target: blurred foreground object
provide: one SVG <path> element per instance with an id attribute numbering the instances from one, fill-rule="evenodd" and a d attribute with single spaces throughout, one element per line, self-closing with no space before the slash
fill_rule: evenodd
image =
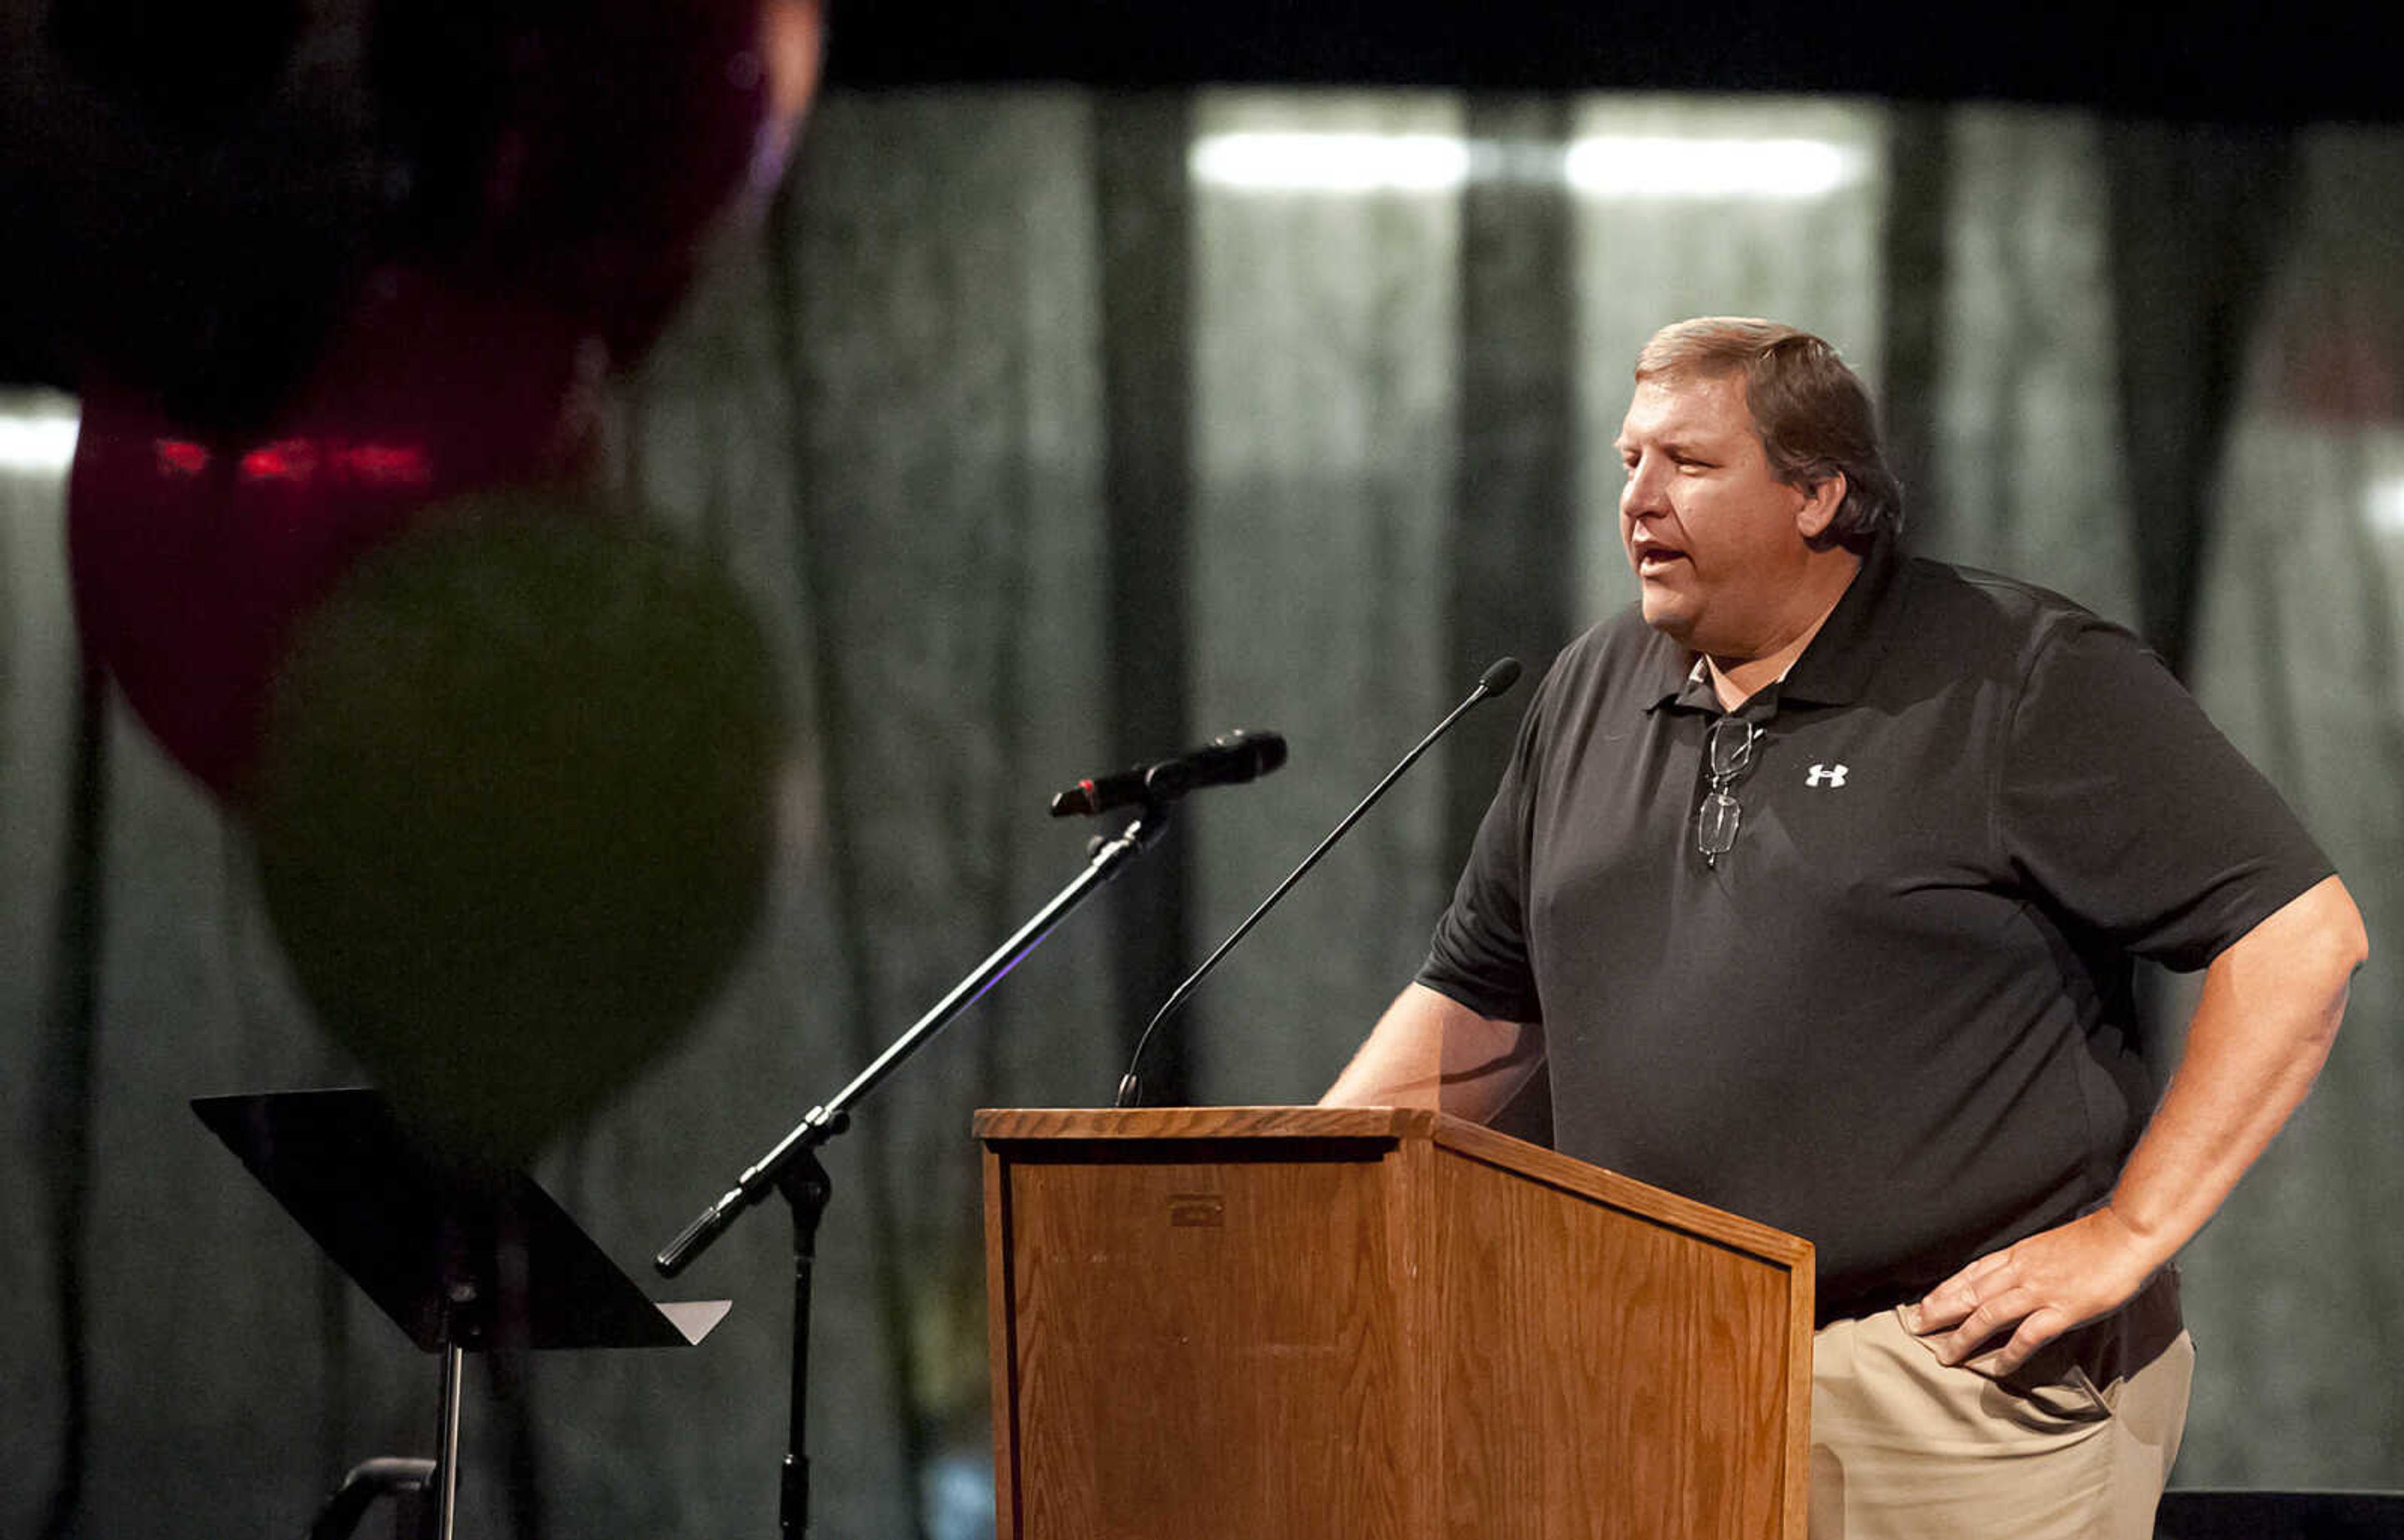
<path id="1" fill-rule="evenodd" d="M 775 842 L 775 790 L 785 742 L 776 679 L 762 633 L 733 586 L 663 536 L 576 495 L 507 492 L 441 509 L 367 557 L 299 633 L 273 695 L 253 812 L 262 894 L 301 987 L 327 1029 L 360 1058 L 408 1117 L 457 1155 L 517 1162 L 629 1081 L 691 1025 L 744 946 L 760 909 Z"/>
<path id="2" fill-rule="evenodd" d="M 580 317 L 621 369 L 636 361 L 656 339 L 692 279 L 706 233 L 728 209 L 757 210 L 756 190 L 775 181 L 816 78 L 818 7 L 814 0 L 386 0 L 375 8 L 367 71 L 394 195 L 399 250 L 476 287 L 517 294 Z"/>
<path id="3" fill-rule="evenodd" d="M 402 1113 L 459 1155 L 513 1163 L 622 1085 L 692 1023 L 743 947 L 763 897 L 784 732 L 769 651 L 739 592 L 597 489 L 608 389 L 665 327 L 718 228 L 764 209 L 818 78 L 818 0 L 240 0 L 219 10 L 146 0 L 49 0 L 40 28 L 0 25 L 36 105 L 0 104 L 0 189 L 40 259 L 42 337 L 25 349 L 85 399 L 67 503 L 71 577 L 83 644 L 167 751 L 253 827 L 267 909 L 320 1021 L 384 1085 Z"/>
<path id="4" fill-rule="evenodd" d="M 356 560 L 431 501 L 496 483 L 576 474 L 588 457 L 595 425 L 572 412 L 580 369 L 580 328 L 571 318 L 533 307 L 480 302 L 397 269 L 384 273 L 300 399 L 261 432 L 234 438 L 194 431 L 148 400 L 98 380 L 88 386 L 67 502 L 70 569 L 83 644 L 117 681 L 131 707 L 172 756 L 237 809 L 245 804 L 269 683 L 292 629 Z"/>
<path id="5" fill-rule="evenodd" d="M 776 181 L 818 77 L 818 0 L 337 0 L 316 7 L 265 0 L 197 7 L 149 0 L 49 0 L 38 26 L 0 25 L 11 100 L 0 103 L 0 203 L 12 206 L 16 254 L 46 293 L 17 305 L 47 335 L 10 345 L 72 391 L 93 373 L 149 398 L 184 427 L 207 434 L 256 434 L 289 403 L 373 275 L 397 263 L 486 301 L 525 301 L 577 318 L 618 370 L 636 364 L 676 306 L 717 223 L 761 207 L 760 189 Z"/>
<path id="6" fill-rule="evenodd" d="M 155 0 L 54 0 L 49 24 L 62 116 L 46 147 L 63 156 L 87 137 L 93 159 L 77 175 L 57 171 L 63 317 L 86 413 L 69 498 L 74 585 L 86 643 L 169 753 L 238 811 L 245 804 L 266 687 L 291 628 L 356 559 L 424 506 L 478 487 L 575 476 L 587 469 L 608 379 L 642 357 L 673 312 L 718 221 L 761 208 L 816 83 L 819 10 L 814 0 L 396 0 L 301 13 L 286 0 L 245 0 L 221 30 Z"/>

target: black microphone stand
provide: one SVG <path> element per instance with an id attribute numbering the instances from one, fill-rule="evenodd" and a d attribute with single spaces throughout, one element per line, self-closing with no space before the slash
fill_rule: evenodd
<path id="1" fill-rule="evenodd" d="M 773 1189 L 787 1200 L 794 1224 L 793 1323 L 788 1450 L 783 1463 L 779 1512 L 780 1533 L 790 1540 L 806 1536 L 809 1486 L 805 1437 L 807 1355 L 817 1232 L 832 1194 L 832 1183 L 816 1151 L 849 1127 L 850 1109 L 1038 946 L 1063 919 L 1167 828 L 1167 803 L 1146 802 L 1138 816 L 1114 836 L 1094 840 L 1085 869 L 833 1097 L 810 1110 L 802 1121 L 656 1255 L 653 1263 L 662 1275 L 675 1277 L 741 1214 Z"/>

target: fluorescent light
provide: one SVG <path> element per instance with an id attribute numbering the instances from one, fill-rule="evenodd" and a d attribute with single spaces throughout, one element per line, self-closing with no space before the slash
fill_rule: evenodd
<path id="1" fill-rule="evenodd" d="M 1864 177 L 1867 157 L 1860 147 L 1809 137 L 1747 138 L 1608 134 L 1582 137 L 1563 147 L 1522 141 L 1468 140 L 1446 134 L 1289 132 L 1213 133 L 1195 140 L 1189 156 L 1189 172 L 1199 182 L 1237 190 L 1342 193 L 1451 191 L 1470 180 L 1564 181 L 1581 197 L 1614 200 L 1807 200 L 1824 197 Z"/>
<path id="2" fill-rule="evenodd" d="M 2392 537 L 2404 537 L 2404 476 L 2388 476 L 2369 481 L 2364 493 L 2364 511 L 2366 522 L 2373 533 Z"/>
<path id="3" fill-rule="evenodd" d="M 72 461 L 80 417 L 72 413 L 46 413 L 32 414 L 0 412 L 0 473 L 63 475 Z"/>
<path id="4" fill-rule="evenodd" d="M 1814 138 L 1753 139 L 1611 134 L 1582 138 L 1570 145 L 1564 171 L 1574 190 L 1593 198 L 1633 200 L 1816 199 L 1861 179 L 1866 157 L 1859 148 Z"/>
<path id="5" fill-rule="evenodd" d="M 1458 189 L 1468 176 L 1470 154 L 1468 144 L 1458 136 L 1428 133 L 1228 133 L 1195 139 L 1189 156 L 1189 173 L 1198 182 L 1244 190 L 1335 192 L 1408 191 L 1432 192 Z"/>

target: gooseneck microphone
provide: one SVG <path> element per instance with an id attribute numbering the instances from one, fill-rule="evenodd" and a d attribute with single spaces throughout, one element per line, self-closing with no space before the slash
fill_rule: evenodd
<path id="1" fill-rule="evenodd" d="M 1140 1058 L 1154 1031 L 1190 997 L 1197 986 L 1267 913 L 1440 737 L 1478 703 L 1509 692 L 1522 672 L 1518 660 L 1505 656 L 1489 665 L 1470 693 L 1374 787 L 1217 948 L 1171 994 L 1145 1027 L 1118 1088 L 1115 1106 L 1125 1108 L 1140 1105 Z M 1061 810 L 1055 798 L 1055 812 Z"/>
<path id="2" fill-rule="evenodd" d="M 1054 796 L 1049 806 L 1054 817 L 1094 816 L 1125 805 L 1161 805 L 1205 787 L 1244 783 L 1279 768 L 1287 759 L 1286 741 L 1277 733 L 1237 730 L 1214 738 L 1208 745 L 1181 755 L 1078 783 Z"/>

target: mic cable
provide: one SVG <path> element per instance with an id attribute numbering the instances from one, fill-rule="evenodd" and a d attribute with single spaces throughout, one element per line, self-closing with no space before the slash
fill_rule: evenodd
<path id="1" fill-rule="evenodd" d="M 1441 736 L 1478 703 L 1510 691 L 1522 671 L 1518 660 L 1505 656 L 1489 665 L 1470 693 L 1376 785 L 1219 946 L 1171 994 L 1142 1030 L 1112 1105 L 1125 1108 L 1140 1105 L 1139 1064 L 1145 1048 L 1161 1024 L 1188 1000 L 1197 986 L 1267 913 Z"/>

